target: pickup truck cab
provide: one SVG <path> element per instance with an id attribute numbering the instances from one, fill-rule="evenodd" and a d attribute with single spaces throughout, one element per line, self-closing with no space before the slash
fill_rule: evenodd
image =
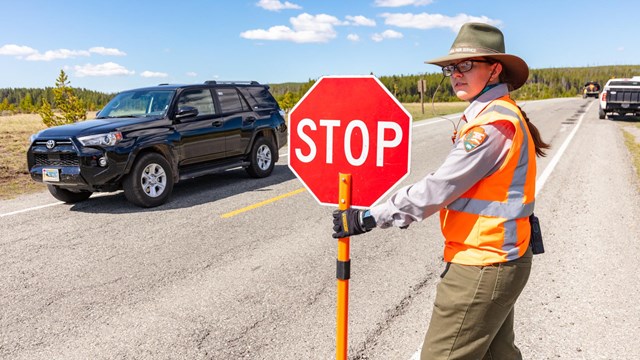
<path id="1" fill-rule="evenodd" d="M 97 114 L 95 119 L 49 128 L 32 135 L 27 155 L 27 164 L 33 180 L 46 183 L 50 192 L 56 199 L 69 203 L 84 201 L 94 192 L 107 192 L 123 189 L 127 200 L 140 207 L 155 207 L 167 201 L 176 182 L 237 167 L 243 167 L 251 177 L 259 178 L 269 176 L 278 160 L 278 149 L 284 146 L 287 140 L 287 128 L 283 113 L 267 87 L 254 81 L 241 83 L 208 81 L 203 84 L 181 85 L 162 85 L 125 91 L 118 94 Z"/>
<path id="2" fill-rule="evenodd" d="M 616 78 L 608 80 L 603 89 L 599 97 L 599 119 L 606 119 L 610 114 L 616 113 L 620 115 L 630 114 L 635 115 L 640 115 L 640 76 L 635 76 L 631 78 Z"/>

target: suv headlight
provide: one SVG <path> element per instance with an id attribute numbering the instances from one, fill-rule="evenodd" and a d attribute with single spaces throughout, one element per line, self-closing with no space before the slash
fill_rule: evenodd
<path id="1" fill-rule="evenodd" d="M 42 131 L 40 131 L 34 134 L 30 135 L 30 145 L 34 143 L 33 142 L 37 139 L 39 135 Z"/>
<path id="2" fill-rule="evenodd" d="M 100 134 L 78 137 L 78 141 L 84 146 L 113 146 L 117 144 L 122 138 L 122 132 L 109 132 L 111 133 Z"/>

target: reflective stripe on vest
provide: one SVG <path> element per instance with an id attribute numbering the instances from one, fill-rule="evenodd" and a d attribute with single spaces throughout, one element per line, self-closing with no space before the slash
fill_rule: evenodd
<path id="1" fill-rule="evenodd" d="M 471 123 L 462 129 L 460 138 L 473 127 L 506 120 L 512 123 L 516 128 L 511 148 L 504 162 L 496 172 L 479 181 L 480 182 L 441 211 L 441 224 L 447 243 L 445 250 L 445 260 L 464 264 L 481 265 L 518 259 L 528 246 L 528 216 L 533 214 L 535 189 L 535 150 L 526 125 L 516 110 L 516 105 L 507 96 L 493 102 Z M 500 248 L 496 248 L 496 229 L 485 224 L 495 224 L 496 220 L 502 236 Z M 452 224 L 461 225 L 460 229 L 447 228 L 446 220 Z M 465 217 L 463 213 L 475 215 L 475 221 L 470 224 L 471 218 Z M 503 181 L 510 177 L 510 182 Z M 527 187 L 527 179 L 531 182 Z M 481 219 L 493 219 L 485 221 Z M 519 232 L 518 223 L 521 228 Z"/>

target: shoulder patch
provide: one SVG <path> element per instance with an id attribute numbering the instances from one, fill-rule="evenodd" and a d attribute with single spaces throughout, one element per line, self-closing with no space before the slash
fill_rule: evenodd
<path id="1" fill-rule="evenodd" d="M 474 128 L 467 133 L 464 138 L 464 147 L 466 152 L 470 152 L 479 146 L 486 140 L 487 136 L 483 128 L 478 126 Z"/>

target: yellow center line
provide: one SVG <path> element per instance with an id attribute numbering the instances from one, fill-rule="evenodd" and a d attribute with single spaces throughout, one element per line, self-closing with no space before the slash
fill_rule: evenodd
<path id="1" fill-rule="evenodd" d="M 277 196 L 255 204 L 233 211 L 220 215 L 221 218 L 229 218 L 244 212 L 249 211 L 276 201 L 304 192 L 307 189 L 303 187 L 285 194 Z"/>

